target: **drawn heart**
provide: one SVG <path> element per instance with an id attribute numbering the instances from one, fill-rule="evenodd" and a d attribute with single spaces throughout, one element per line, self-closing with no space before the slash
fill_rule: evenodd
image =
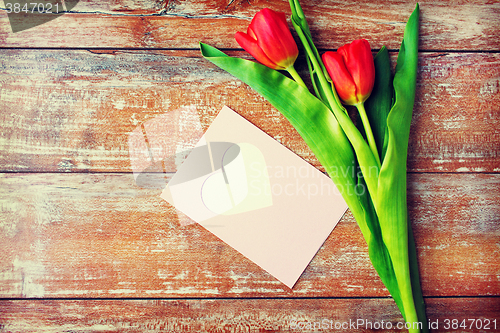
<path id="1" fill-rule="evenodd" d="M 19 32 L 46 23 L 59 17 L 70 11 L 75 7 L 79 0 L 4 0 L 5 6 L 13 33 Z"/>
<path id="2" fill-rule="evenodd" d="M 190 154 L 170 181 L 162 197 L 173 204 L 175 208 L 199 223 L 219 215 L 232 215 L 268 207 L 273 204 L 270 181 L 265 160 L 261 151 L 253 145 L 248 143 L 214 142 L 207 143 L 203 138 L 199 141 L 205 143 L 192 150 Z"/>
<path id="3" fill-rule="evenodd" d="M 247 143 L 239 143 L 232 146 L 226 150 L 222 157 L 220 169 L 207 178 L 201 189 L 202 201 L 209 210 L 217 214 L 229 215 L 241 213 L 267 207 L 272 205 L 272 198 L 269 177 L 267 173 L 266 164 L 263 155 L 257 147 Z"/>

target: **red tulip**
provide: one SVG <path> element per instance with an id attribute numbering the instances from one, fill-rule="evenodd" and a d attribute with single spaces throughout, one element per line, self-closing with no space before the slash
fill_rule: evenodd
<path id="1" fill-rule="evenodd" d="M 276 12 L 268 8 L 264 8 L 255 15 L 248 28 L 247 33 L 239 32 L 235 33 L 235 38 L 239 45 L 252 55 L 254 58 L 266 66 L 278 70 L 286 70 L 293 65 L 298 55 L 298 49 L 296 44 L 288 27 L 285 14 L 281 12 Z"/>
<path id="2" fill-rule="evenodd" d="M 368 41 L 363 39 L 356 40 L 339 48 L 337 52 L 327 51 L 322 57 L 323 61 L 328 72 L 332 79 L 338 94 L 344 104 L 351 105 L 356 105 L 362 103 L 368 98 L 372 91 L 374 85 L 375 71 L 373 56 Z"/>

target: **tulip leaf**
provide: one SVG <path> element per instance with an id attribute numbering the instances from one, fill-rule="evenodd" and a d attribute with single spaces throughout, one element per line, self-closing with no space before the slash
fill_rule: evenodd
<path id="1" fill-rule="evenodd" d="M 325 168 L 332 179 L 339 189 L 358 223 L 369 248 L 369 254 L 373 264 L 387 288 L 399 306 L 401 302 L 397 283 L 388 252 L 382 238 L 379 224 L 364 178 L 357 176 L 361 173 L 351 171 L 355 164 L 352 148 L 350 144 L 332 112 L 319 100 L 308 91 L 280 73 L 259 64 L 250 61 L 226 56 L 223 52 L 205 44 L 200 44 L 202 53 L 207 59 L 251 86 L 263 96 L 285 116 L 297 130 Z"/>
<path id="2" fill-rule="evenodd" d="M 289 0 L 292 13 L 291 21 L 301 41 L 305 51 L 313 84 L 317 97 L 321 99 L 332 111 L 351 144 L 354 150 L 362 172 L 365 178 L 368 189 L 372 193 L 376 192 L 379 167 L 378 162 L 364 138 L 358 129 L 353 123 L 347 114 L 345 109 L 341 103 L 337 93 L 311 37 L 308 25 L 298 0 Z"/>
<path id="3" fill-rule="evenodd" d="M 337 119 L 344 124 L 344 131 L 348 131 L 351 142 L 358 153 L 357 156 L 366 156 L 371 153 L 366 151 L 368 147 L 360 135 L 356 135 L 353 125 L 344 113 L 345 111 L 337 94 L 320 56 L 312 40 L 307 22 L 300 6 L 300 3 L 296 0 L 290 0 L 290 4 L 292 11 L 291 21 L 304 47 L 311 78 L 316 95 L 323 101 L 332 108 L 338 108 L 334 111 L 342 110 L 334 114 L 338 115 Z M 364 191 L 357 191 L 363 209 L 364 221 L 360 224 L 360 218 L 355 216 L 359 224 L 368 246 L 371 262 L 378 273 L 382 281 L 389 291 L 400 309 L 403 309 L 396 277 L 393 269 L 391 260 L 382 238 L 379 223 L 364 179 L 361 176 L 358 180 L 358 187 Z M 390 66 L 388 69 L 389 75 L 381 74 L 383 78 L 382 83 L 390 88 L 392 83 L 390 75 Z M 380 121 L 385 124 L 386 118 L 391 106 L 390 103 L 385 111 L 384 119 Z M 363 231 L 362 227 L 365 222 L 370 232 Z M 386 54 L 382 53 L 381 59 L 386 56 L 387 61 L 389 60 L 387 51 L 384 47 Z M 328 99 L 326 95 L 329 91 L 333 93 L 333 98 Z M 365 166 L 364 170 L 368 169 L 370 174 L 373 173 L 370 168 Z M 384 58 L 379 63 L 384 64 Z M 383 66 L 378 70 L 384 70 Z"/>
<path id="4" fill-rule="evenodd" d="M 323 101 L 330 109 L 335 108 L 340 109 L 345 111 L 335 90 L 330 88 L 333 86 L 326 68 L 323 63 L 320 55 L 313 41 L 308 24 L 302 9 L 298 0 L 289 0 L 289 2 L 292 14 L 291 19 L 292 24 L 303 46 L 305 52 L 312 83 L 317 97 Z"/>
<path id="5" fill-rule="evenodd" d="M 383 161 L 387 147 L 387 140 L 388 136 L 387 127 L 387 117 L 391 109 L 394 91 L 392 83 L 391 71 L 389 54 L 387 49 L 384 45 L 374 58 L 375 68 L 375 83 L 371 95 L 365 103 L 367 114 L 374 136 L 381 161 Z"/>
<path id="6" fill-rule="evenodd" d="M 423 327 L 422 332 L 429 332 L 428 325 L 424 325 L 427 321 L 425 309 L 425 304 L 421 287 L 420 282 L 420 277 L 418 265 L 418 259 L 414 237 L 414 236 L 410 222 L 408 225 L 409 236 L 408 234 L 409 244 L 409 250 L 410 272 L 412 283 L 412 288 L 414 300 L 418 318 L 420 322 L 424 323 Z"/>
<path id="7" fill-rule="evenodd" d="M 362 203 L 362 207 L 366 208 L 365 215 L 367 216 L 366 220 L 372 237 L 367 238 L 365 237 L 368 247 L 370 260 L 377 273 L 395 301 L 404 318 L 404 314 L 398 285 L 391 259 L 386 246 L 383 241 L 379 224 L 375 210 L 368 191 L 363 192 L 358 190 L 360 194 L 359 198 Z M 358 186 L 366 190 L 366 185 L 363 178 L 359 176 L 358 181 Z"/>
<path id="8" fill-rule="evenodd" d="M 408 21 L 399 53 L 395 76 L 391 81 L 389 56 L 386 47 L 382 48 L 375 58 L 376 74 L 375 88 L 366 105 L 379 154 L 382 158 L 382 166 L 376 165 L 374 156 L 361 134 L 350 120 L 340 102 L 333 86 L 329 88 L 330 81 L 318 52 L 314 45 L 308 26 L 298 0 L 290 0 L 292 12 L 292 22 L 304 46 L 313 84 L 317 98 L 305 88 L 281 73 L 254 62 L 237 58 L 229 57 L 217 49 L 202 43 L 200 45 L 202 56 L 249 85 L 266 99 L 288 119 L 321 163 L 340 191 L 354 216 L 367 242 L 370 258 L 381 279 L 393 297 L 406 322 L 422 322 L 422 331 L 427 332 L 424 303 L 419 280 L 416 250 L 412 232 L 408 220 L 406 194 L 406 168 L 409 133 L 415 95 L 418 55 L 418 31 L 419 11 L 418 4 Z M 358 165 L 362 173 L 348 171 Z M 410 332 L 419 332 L 419 329 L 410 329 Z"/>
<path id="9" fill-rule="evenodd" d="M 393 265 L 401 295 L 406 321 L 412 322 L 421 321 L 424 328 L 426 322 L 422 318 L 418 318 L 412 289 L 412 282 L 410 274 L 408 228 L 408 219 L 406 193 L 406 168 L 409 133 L 415 97 L 418 57 L 418 35 L 419 11 L 418 3 L 407 23 L 397 62 L 396 70 L 393 82 L 395 94 L 395 102 L 387 117 L 387 148 L 379 175 L 378 188 L 375 205 L 382 233 L 383 240 L 386 245 Z"/>
<path id="10" fill-rule="evenodd" d="M 362 135 L 350 119 L 338 96 L 332 81 L 327 71 L 320 55 L 314 44 L 307 21 L 298 0 L 289 0 L 291 11 L 292 12 L 291 21 L 302 43 L 304 49 L 311 78 L 316 96 L 320 99 L 328 106 L 335 116 L 352 145 L 356 153 L 360 170 L 368 180 L 370 187 L 373 187 L 378 175 L 378 167 L 375 160 L 368 147 Z M 371 233 L 375 230 L 379 230 L 377 217 L 373 209 L 373 204 L 369 198 L 369 193 L 366 189 L 368 186 L 365 179 L 359 178 L 358 183 L 364 190 L 359 199 L 363 202 L 365 221 L 360 224 L 360 228 L 366 221 Z M 370 239 L 372 234 L 363 232 L 363 227 L 362 231 L 367 243 L 370 244 Z M 385 247 L 381 247 L 371 252 L 383 251 Z M 381 240 L 372 244 L 383 244 Z M 379 231 L 377 237 L 381 237 Z M 375 167 L 376 172 L 372 172 Z"/>
<path id="11" fill-rule="evenodd" d="M 369 240 L 370 234 L 366 220 L 369 216 L 364 215 L 367 208 L 363 207 L 356 193 L 357 179 L 355 173 L 351 170 L 357 163 L 350 143 L 336 119 L 328 107 L 305 88 L 281 73 L 255 62 L 228 56 L 214 47 L 200 43 L 200 48 L 203 56 L 208 60 L 236 77 L 250 86 L 265 98 L 279 111 L 286 117 L 301 136 L 322 165 L 341 193 L 357 221 L 363 233 Z"/>

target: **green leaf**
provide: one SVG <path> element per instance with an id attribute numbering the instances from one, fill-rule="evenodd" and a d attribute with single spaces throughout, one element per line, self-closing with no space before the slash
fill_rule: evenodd
<path id="1" fill-rule="evenodd" d="M 374 58 L 375 68 L 375 82 L 373 90 L 369 98 L 365 103 L 367 114 L 374 136 L 381 161 L 383 161 L 387 147 L 388 132 L 387 131 L 387 117 L 391 109 L 394 91 L 392 83 L 392 79 L 389 54 L 385 46 L 383 46 Z"/>
<path id="2" fill-rule="evenodd" d="M 323 63 L 320 55 L 313 41 L 308 24 L 302 9 L 298 0 L 289 0 L 291 11 L 292 12 L 291 21 L 296 31 L 305 51 L 312 83 L 317 97 L 320 99 L 333 111 L 334 108 L 346 112 L 334 88 L 330 77 Z"/>
<path id="3" fill-rule="evenodd" d="M 372 153 L 367 151 L 368 147 L 351 122 L 345 114 L 345 110 L 341 103 L 330 78 L 325 68 L 321 58 L 313 42 L 308 25 L 298 0 L 290 0 L 290 5 L 292 13 L 291 21 L 304 47 L 311 78 L 316 95 L 327 105 L 333 110 L 338 120 L 342 122 L 344 130 L 349 133 L 348 137 L 350 138 L 359 156 L 365 156 Z M 370 258 L 381 279 L 393 297 L 399 308 L 403 309 L 397 281 L 387 249 L 382 238 L 377 216 L 375 212 L 365 180 L 360 176 L 358 179 L 358 190 L 360 187 L 364 191 L 357 191 L 363 210 L 363 217 L 354 215 L 359 224 L 368 246 Z M 381 74 L 384 83 L 390 87 L 392 82 L 390 76 L 390 66 L 388 69 L 389 76 L 382 76 L 386 73 Z M 391 105 L 388 105 L 385 113 L 384 124 Z M 365 163 L 364 169 L 366 172 L 366 160 L 360 162 Z M 370 232 L 365 231 L 367 226 Z M 368 170 L 371 174 L 372 172 L 368 166 Z M 388 54 L 382 54 L 382 56 L 387 55 L 388 61 Z"/>
<path id="4" fill-rule="evenodd" d="M 379 220 L 383 240 L 387 247 L 394 269 L 400 291 L 406 321 L 413 322 L 418 321 L 412 290 L 412 284 L 410 274 L 409 252 L 408 247 L 408 226 L 406 192 L 406 169 L 409 134 L 415 96 L 418 59 L 418 40 L 419 10 L 418 4 L 408 20 L 400 50 L 393 83 L 395 94 L 395 102 L 387 118 L 387 148 L 379 175 L 378 188 L 375 205 Z"/>
<path id="5" fill-rule="evenodd" d="M 338 96 L 326 70 L 318 51 L 313 42 L 305 16 L 298 0 L 289 0 L 292 13 L 291 21 L 301 41 L 305 51 L 311 75 L 311 79 L 317 96 L 330 108 L 355 151 L 359 165 L 365 178 L 366 184 L 371 193 L 376 193 L 379 167 L 377 160 L 360 132 L 350 119 Z"/>
<path id="6" fill-rule="evenodd" d="M 332 179 L 339 189 L 358 223 L 368 245 L 370 257 L 375 268 L 379 273 L 380 277 L 399 306 L 401 302 L 397 282 L 387 250 L 382 238 L 376 214 L 363 178 L 359 176 L 358 170 L 350 169 L 355 166 L 354 155 L 350 144 L 335 117 L 325 105 L 308 91 L 278 72 L 256 63 L 241 59 L 228 57 L 220 51 L 205 44 L 201 44 L 202 55 L 221 68 L 234 75 L 251 86 L 275 106 L 291 123 L 297 130 L 325 168 Z"/>
<path id="7" fill-rule="evenodd" d="M 367 226 L 365 214 L 355 190 L 357 184 L 356 173 L 352 169 L 356 165 L 354 153 L 351 145 L 335 117 L 324 103 L 318 99 L 306 89 L 279 72 L 252 61 L 227 56 L 222 52 L 208 45 L 201 43 L 200 47 L 202 54 L 205 58 L 249 85 L 265 98 L 289 120 L 321 163 L 341 193 L 356 219 L 365 237 L 370 239 L 370 232 Z"/>
<path id="8" fill-rule="evenodd" d="M 391 78 L 381 78 L 384 87 L 381 91 L 382 97 L 374 97 L 374 104 L 379 107 L 374 116 L 378 131 L 377 148 L 383 157 L 381 169 L 376 165 L 373 155 L 362 136 L 342 109 L 334 89 L 327 89 L 327 78 L 319 55 L 312 42 L 308 26 L 297 0 L 290 0 L 293 12 L 292 21 L 305 47 L 316 93 L 321 100 L 315 97 L 305 88 L 278 72 L 256 63 L 241 59 L 228 57 L 217 49 L 200 43 L 202 53 L 207 59 L 251 86 L 281 112 L 293 125 L 317 157 L 341 192 L 360 227 L 369 247 L 370 259 L 407 321 L 420 321 L 426 323 L 422 296 L 414 286 L 420 280 L 415 273 L 415 262 L 411 262 L 411 278 L 408 256 L 414 257 L 414 247 L 409 249 L 406 197 L 406 159 L 409 129 L 414 98 L 418 53 L 418 5 L 408 22 L 399 56 L 394 80 L 395 102 L 388 115 L 387 107 L 390 103 L 391 89 L 387 85 Z M 355 165 L 357 161 L 363 172 L 364 180 L 347 171 Z M 383 49 L 378 58 L 381 70 L 387 65 L 388 53 Z M 368 187 L 371 192 L 356 196 L 356 188 L 360 185 Z M 413 302 L 413 289 L 416 297 Z M 415 310 L 415 301 L 419 309 Z M 378 167 L 373 171 L 372 166 Z"/>
<path id="9" fill-rule="evenodd" d="M 418 318 L 421 323 L 427 323 L 427 319 L 425 309 L 425 305 L 420 283 L 420 277 L 418 265 L 418 259 L 414 237 L 411 225 L 411 223 L 408 224 L 409 238 L 409 250 L 410 272 L 414 300 Z M 422 332 L 429 332 L 428 325 L 423 324 Z"/>
<path id="10" fill-rule="evenodd" d="M 362 207 L 366 209 L 365 214 L 368 227 L 371 233 L 371 237 L 367 241 L 369 256 L 373 266 L 379 275 L 382 281 L 390 293 L 404 317 L 404 311 L 397 281 L 390 256 L 382 238 L 379 222 L 368 191 L 357 191 L 361 193 L 360 198 L 362 203 Z M 358 186 L 362 188 L 366 188 L 366 185 L 362 177 L 358 177 Z"/>

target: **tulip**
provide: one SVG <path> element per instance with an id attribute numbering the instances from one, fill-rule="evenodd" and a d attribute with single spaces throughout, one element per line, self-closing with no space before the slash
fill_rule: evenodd
<path id="1" fill-rule="evenodd" d="M 364 102 L 368 99 L 373 89 L 375 78 L 375 69 L 373 56 L 368 41 L 361 39 L 354 41 L 339 48 L 337 52 L 329 51 L 323 54 L 322 58 L 327 71 L 331 78 L 338 94 L 343 103 L 347 105 L 355 105 L 360 114 L 370 148 L 380 167 L 380 159 L 375 141 L 364 106 Z"/>
<path id="2" fill-rule="evenodd" d="M 264 8 L 257 13 L 252 20 L 247 30 L 247 33 L 239 32 L 235 33 L 235 38 L 238 44 L 253 56 L 257 61 L 270 68 L 277 70 L 287 70 L 299 84 L 305 86 L 302 80 L 293 67 L 298 55 L 298 49 L 294 39 L 288 27 L 285 14 L 281 12 L 274 11 L 268 8 Z"/>
<path id="3" fill-rule="evenodd" d="M 355 105 L 364 102 L 370 95 L 374 85 L 375 75 L 375 70 L 373 56 L 368 41 L 363 39 L 356 40 L 339 48 L 337 52 L 330 51 L 323 54 L 323 61 L 328 72 L 332 79 L 339 96 L 345 105 Z"/>

